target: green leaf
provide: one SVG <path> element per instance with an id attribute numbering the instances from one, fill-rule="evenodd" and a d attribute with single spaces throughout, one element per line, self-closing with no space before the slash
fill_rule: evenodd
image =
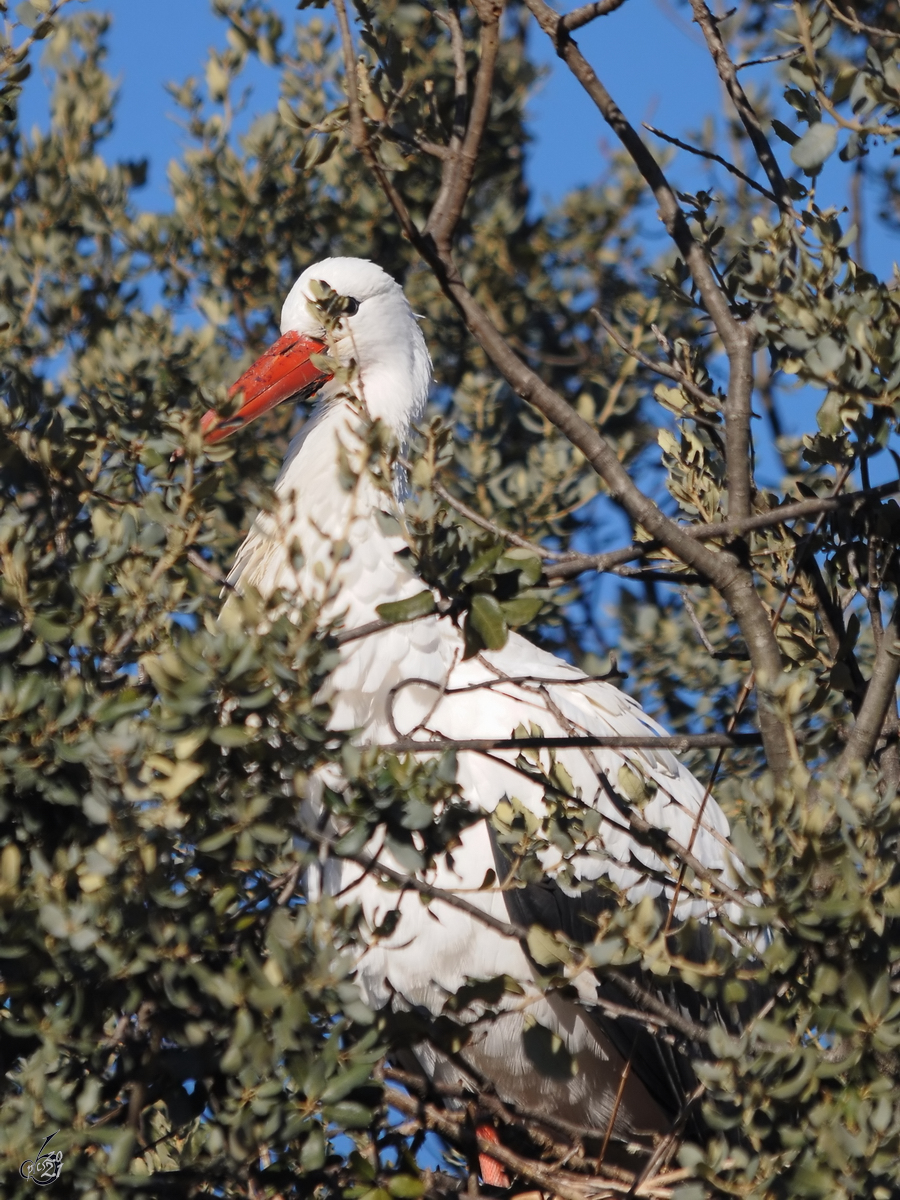
<path id="1" fill-rule="evenodd" d="M 553 966 L 566 965 L 572 961 L 572 954 L 567 944 L 552 933 L 537 924 L 529 927 L 526 940 L 529 953 L 534 960 L 541 966 Z"/>
<path id="2" fill-rule="evenodd" d="M 553 1079 L 564 1081 L 570 1080 L 578 1072 L 578 1065 L 575 1059 L 569 1052 L 560 1036 L 526 1016 L 525 1028 L 522 1037 L 523 1045 L 526 1055 L 540 1075 Z"/>
<path id="3" fill-rule="evenodd" d="M 464 583 L 469 583 L 491 572 L 504 554 L 504 549 L 501 543 L 490 547 L 476 556 L 469 564 L 463 572 L 461 578 Z"/>
<path id="4" fill-rule="evenodd" d="M 777 119 L 773 119 L 771 123 L 773 130 L 780 139 L 791 146 L 795 146 L 800 140 L 798 135 L 781 121 Z"/>
<path id="5" fill-rule="evenodd" d="M 254 731 L 242 725 L 217 726 L 210 732 L 209 739 L 216 745 L 229 748 L 241 748 L 254 739 Z"/>
<path id="6" fill-rule="evenodd" d="M 815 174 L 836 148 L 838 133 L 836 126 L 822 122 L 813 123 L 791 150 L 791 158 L 794 163 L 808 174 Z"/>
<path id="7" fill-rule="evenodd" d="M 411 1175 L 399 1174 L 388 1179 L 388 1189 L 391 1195 L 401 1200 L 416 1200 L 425 1193 L 425 1186 L 421 1179 Z"/>
<path id="8" fill-rule="evenodd" d="M 504 620 L 508 626 L 515 628 L 529 623 L 537 616 L 544 604 L 543 598 L 539 596 L 520 595 L 510 600 L 500 602 L 499 606 Z"/>
<path id="9" fill-rule="evenodd" d="M 522 547 L 514 547 L 505 551 L 499 560 L 497 566 L 498 573 L 502 573 L 516 570 L 520 572 L 520 586 L 532 586 L 538 582 L 543 571 L 543 564 L 541 560 L 534 552 Z"/>
<path id="10" fill-rule="evenodd" d="M 347 1070 L 329 1080 L 320 1097 L 321 1101 L 326 1105 L 341 1100 L 356 1088 L 365 1084 L 371 1080 L 372 1066 L 367 1063 L 361 1063 L 353 1066 Z"/>
<path id="11" fill-rule="evenodd" d="M 311 1172 L 319 1170 L 324 1164 L 326 1155 L 326 1144 L 324 1134 L 320 1127 L 316 1126 L 310 1133 L 302 1146 L 300 1154 L 300 1164 L 304 1172 Z"/>
<path id="12" fill-rule="evenodd" d="M 35 617 L 32 624 L 32 629 L 36 635 L 51 644 L 60 642 L 66 638 L 70 631 L 70 627 L 66 625 L 52 621 L 44 617 Z"/>
<path id="13" fill-rule="evenodd" d="M 429 590 L 425 590 L 413 596 L 401 601 L 389 602 L 376 606 L 376 613 L 381 619 L 391 623 L 399 623 L 415 619 L 431 613 L 435 610 L 434 594 Z"/>
<path id="14" fill-rule="evenodd" d="M 23 634 L 23 629 L 21 625 L 14 625 L 0 631 L 0 653 L 5 653 L 11 651 L 18 645 L 22 638 Z"/>
<path id="15" fill-rule="evenodd" d="M 493 596 L 486 593 L 477 593 L 472 600 L 469 616 L 473 626 L 479 635 L 485 647 L 490 650 L 500 650 L 506 644 L 508 633 L 502 610 L 499 603 Z"/>
<path id="16" fill-rule="evenodd" d="M 238 832 L 234 829 L 225 829 L 204 839 L 198 843 L 198 848 L 201 852 L 208 853 L 218 850 L 232 842 Z"/>
<path id="17" fill-rule="evenodd" d="M 366 1128 L 372 1121 L 372 1110 L 361 1104 L 353 1101 L 341 1101 L 323 1109 L 323 1115 L 326 1120 L 346 1129 L 359 1129 Z"/>

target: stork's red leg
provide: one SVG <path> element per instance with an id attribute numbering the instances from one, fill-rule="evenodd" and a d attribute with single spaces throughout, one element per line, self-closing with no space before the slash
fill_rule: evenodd
<path id="1" fill-rule="evenodd" d="M 505 1188 L 510 1187 L 510 1180 L 503 1166 L 495 1159 L 488 1154 L 479 1152 L 479 1164 L 482 1181 L 487 1185 Z M 500 1145 L 500 1139 L 494 1127 L 489 1124 L 480 1124 L 476 1126 L 476 1136 Z"/>

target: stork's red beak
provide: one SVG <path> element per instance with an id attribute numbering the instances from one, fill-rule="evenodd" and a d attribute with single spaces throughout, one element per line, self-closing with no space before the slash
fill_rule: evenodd
<path id="1" fill-rule="evenodd" d="M 333 376 L 310 362 L 310 356 L 326 350 L 324 341 L 289 331 L 280 338 L 260 356 L 229 390 L 229 398 L 243 391 L 243 404 L 235 414 L 229 417 L 221 417 L 213 410 L 208 411 L 201 420 L 201 429 L 208 444 L 219 442 L 285 400 L 293 398 L 306 399 L 316 393 Z"/>

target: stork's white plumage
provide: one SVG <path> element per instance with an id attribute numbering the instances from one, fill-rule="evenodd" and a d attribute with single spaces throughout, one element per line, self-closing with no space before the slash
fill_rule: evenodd
<path id="1" fill-rule="evenodd" d="M 208 413 L 204 423 L 207 439 L 215 442 L 282 399 L 319 393 L 317 410 L 292 443 L 276 486 L 279 509 L 258 518 L 236 559 L 230 581 L 269 594 L 278 589 L 323 602 L 325 615 L 341 614 L 348 629 L 373 622 L 378 604 L 414 596 L 424 588 L 400 552 L 407 545 L 382 515 L 392 502 L 363 469 L 362 415 L 388 423 L 401 443 L 425 403 L 432 367 L 421 331 L 400 287 L 378 267 L 364 259 L 332 258 L 310 267 L 297 281 L 283 307 L 281 340 L 234 386 L 244 392 L 243 408 L 228 422 Z M 362 905 L 367 928 L 374 929 L 399 904 L 400 918 L 391 936 L 373 941 L 358 963 L 358 980 L 369 1005 L 404 1004 L 440 1013 L 447 998 L 468 981 L 507 975 L 519 982 L 524 995 L 504 999 L 500 1016 L 476 1025 L 460 1061 L 451 1064 L 425 1045 L 416 1049 L 426 1072 L 445 1081 L 461 1081 L 466 1063 L 507 1101 L 604 1134 L 614 1118 L 614 1137 L 649 1144 L 672 1123 L 672 1098 L 663 1081 L 624 1067 L 629 1052 L 596 1013 L 597 979 L 583 971 L 572 980 L 578 997 L 540 993 L 526 948 L 445 902 L 434 901 L 426 908 L 414 893 L 387 892 L 357 866 L 331 859 L 322 886 Z M 512 633 L 504 648 L 465 659 L 462 632 L 449 617 L 434 615 L 346 643 L 328 686 L 335 729 L 357 729 L 360 742 L 380 744 L 404 738 L 510 738 L 518 726 L 538 725 L 544 735 L 658 735 L 665 732 L 625 695 Z M 727 820 L 713 800 L 668 751 L 566 749 L 557 753 L 583 799 L 602 816 L 596 833 L 571 861 L 581 881 L 607 878 L 633 899 L 672 895 L 672 865 L 632 838 L 600 781 L 602 773 L 614 787 L 626 762 L 658 788 L 641 815 L 685 845 L 709 868 L 730 873 Z M 440 859 L 428 882 L 465 898 L 502 921 L 529 919 L 523 891 L 480 890 L 490 869 L 498 871 L 498 850 L 487 819 L 467 829 L 451 860 Z M 472 809 L 488 815 L 512 797 L 541 819 L 546 812 L 543 788 L 515 768 L 516 752 L 458 755 L 458 783 Z M 309 288 L 318 279 L 347 299 L 346 312 L 331 335 L 330 352 L 358 366 L 350 384 L 340 384 L 309 361 L 327 340 Z M 526 1033 L 536 1022 L 561 1038 L 578 1066 L 575 1074 L 541 1074 L 529 1053 Z M 542 859 L 560 928 L 586 909 L 584 894 L 551 884 L 562 852 L 548 849 Z M 705 903 L 682 891 L 677 898 L 676 917 L 706 916 Z M 347 462 L 356 482 L 347 488 Z"/>

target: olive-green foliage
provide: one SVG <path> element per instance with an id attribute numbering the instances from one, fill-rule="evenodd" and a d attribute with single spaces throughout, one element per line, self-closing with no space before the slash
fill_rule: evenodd
<path id="1" fill-rule="evenodd" d="M 139 209 L 144 164 L 106 162 L 101 145 L 115 117 L 114 89 L 103 68 L 106 19 L 80 8 L 31 0 L 0 54 L 0 333 L 4 373 L 0 423 L 0 1138 L 4 1195 L 33 1195 L 17 1168 L 51 1134 L 64 1159 L 59 1195 L 409 1197 L 457 1188 L 467 1171 L 450 1150 L 444 1175 L 421 1174 L 419 1137 L 399 1128 L 386 1107 L 381 1065 L 392 1048 L 425 1036 L 452 1050 L 462 1035 L 453 1015 L 497 1000 L 513 981 L 473 981 L 435 1023 L 367 1011 L 352 980 L 355 915 L 301 885 L 318 852 L 296 836 L 298 803 L 314 770 L 336 763 L 348 787 L 323 795 L 344 833 L 335 852 L 356 856 L 379 826 L 403 869 L 416 872 L 472 819 L 458 800 L 452 754 L 423 764 L 357 747 L 330 730 L 320 688 L 338 653 L 317 613 L 234 597 L 229 621 L 219 622 L 221 578 L 256 509 L 265 507 L 294 416 L 277 409 L 254 435 L 204 453 L 198 419 L 276 331 L 279 301 L 303 266 L 330 253 L 367 255 L 404 280 L 436 361 L 434 408 L 415 448 L 409 523 L 423 574 L 465 620 L 470 649 L 502 642 L 510 625 L 555 642 L 588 668 L 598 665 L 583 617 L 592 578 L 550 587 L 538 553 L 460 517 L 433 488 L 435 481 L 490 522 L 544 546 L 566 546 L 599 479 L 558 430 L 511 395 L 412 250 L 348 137 L 339 40 L 328 12 L 288 30 L 265 2 L 218 0 L 229 48 L 208 58 L 204 78 L 173 89 L 192 144 L 169 172 L 174 208 L 164 216 Z M 679 1152 L 678 1197 L 892 1197 L 900 1194 L 898 804 L 889 772 L 832 770 L 872 666 L 879 591 L 896 594 L 899 509 L 885 501 L 749 536 L 745 551 L 770 612 L 792 584 L 776 629 L 787 672 L 769 696 L 800 739 L 793 776 L 772 780 L 756 748 L 729 754 L 717 785 L 746 871 L 746 904 L 724 906 L 701 963 L 688 951 L 691 929 L 666 935 L 656 906 L 613 903 L 585 944 L 534 926 L 527 942 L 550 987 L 566 987 L 564 968 L 631 969 L 662 988 L 677 979 L 708 1026 L 692 1043 L 703 1117 Z M 614 155 L 597 184 L 534 216 L 525 182 L 525 101 L 537 78 L 521 9 L 506 13 L 489 129 L 457 240 L 467 284 L 512 345 L 606 435 L 656 500 L 690 522 L 718 517 L 726 490 L 713 345 L 679 259 L 648 260 L 636 168 Z M 796 380 L 822 394 L 817 428 L 802 439 L 776 436 L 785 483 L 755 496 L 756 511 L 832 490 L 835 470 L 859 471 L 894 431 L 900 368 L 896 294 L 858 265 L 845 218 L 815 206 L 815 173 L 830 150 L 853 162 L 870 134 L 822 134 L 822 91 L 848 118 L 886 126 L 897 108 L 895 42 L 812 13 L 754 4 L 728 27 L 748 56 L 779 53 L 808 17 L 816 56 L 777 65 L 798 120 L 773 127 L 793 148 L 800 221 L 777 224 L 761 196 L 727 175 L 682 201 L 741 315 L 754 321 L 768 365 L 754 401 L 764 408 Z M 415 219 L 424 219 L 436 190 L 453 104 L 453 57 L 447 31 L 429 8 L 387 1 L 357 12 L 367 29 L 357 82 L 371 132 Z M 688 576 L 693 609 L 658 582 L 614 594 L 630 686 L 676 730 L 719 729 L 733 713 L 749 668 L 736 625 L 716 594 Z M 541 825 L 510 796 L 494 823 L 524 882 L 541 876 L 536 852 L 552 845 L 567 859 L 597 828 L 561 763 L 525 749 L 519 767 L 546 786 L 549 818 Z M 645 355 L 660 354 L 655 325 L 709 403 L 641 367 L 592 325 L 593 304 Z M 235 136 L 241 72 L 252 55 L 280 74 L 280 103 Z M 16 108 L 39 42 L 52 89 L 50 130 L 26 134 Z M 649 793 L 634 773 L 616 782 L 638 817 Z M 533 1037 L 536 1069 L 560 1070 L 558 1051 Z M 729 123 L 719 151 L 746 157 L 743 132 Z M 472 60 L 478 20 L 464 9 L 462 35 Z M 860 18 L 876 25 L 893 5 L 859 5 Z M 147 279 L 163 289 L 159 306 L 143 302 Z M 463 1116 L 450 1142 L 470 1150 Z M 681 569 L 657 553 L 654 568 Z"/>

